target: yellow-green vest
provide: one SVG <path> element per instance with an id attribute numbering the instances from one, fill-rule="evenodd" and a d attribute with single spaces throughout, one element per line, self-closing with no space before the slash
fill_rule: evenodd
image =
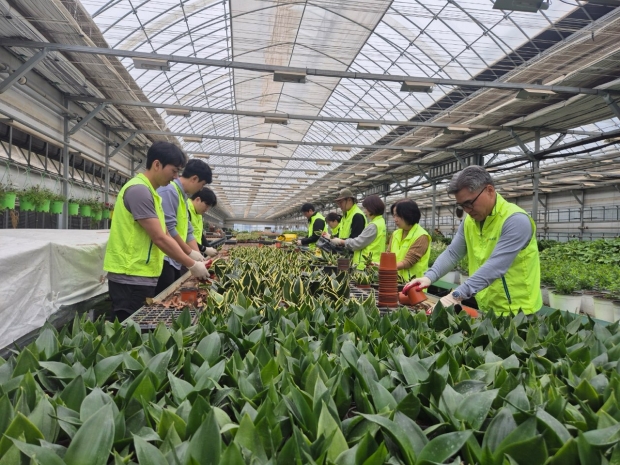
<path id="1" fill-rule="evenodd" d="M 366 217 L 360 208 L 355 204 L 348 212 L 344 213 L 341 221 L 339 224 L 339 239 L 348 239 L 350 235 L 351 231 L 352 221 L 354 215 L 358 213 L 364 217 L 366 227 L 367 223 Z"/>
<path id="2" fill-rule="evenodd" d="M 204 227 L 202 215 L 198 214 L 192 201 L 190 200 L 188 203 L 188 207 L 190 218 L 190 220 L 194 230 L 194 236 L 198 244 L 202 244 L 202 235 Z"/>
<path id="3" fill-rule="evenodd" d="M 331 236 L 334 237 L 338 237 L 340 227 L 340 223 L 338 223 L 338 225 L 334 228 L 331 229 Z"/>
<path id="4" fill-rule="evenodd" d="M 403 261 L 411 247 L 421 236 L 428 236 L 429 245 L 426 251 L 419 261 L 409 268 L 399 270 L 398 274 L 408 281 L 414 278 L 422 277 L 427 270 L 431 251 L 431 237 L 425 229 L 416 223 L 410 230 L 405 238 L 402 237 L 403 229 L 398 229 L 393 233 L 392 238 L 390 251 L 396 254 L 397 263 Z"/>
<path id="5" fill-rule="evenodd" d="M 528 215 L 532 228 L 532 237 L 528 245 L 520 251 L 504 276 L 494 281 L 491 285 L 477 293 L 475 297 L 481 310 L 486 311 L 492 310 L 496 313 L 503 314 L 517 313 L 520 309 L 527 314 L 534 313 L 542 307 L 542 297 L 540 287 L 540 266 L 539 255 L 536 238 L 536 226 L 532 218 Z M 503 225 L 512 214 L 519 213 L 527 214 L 524 210 L 514 204 L 507 202 L 500 194 L 496 194 L 496 204 L 491 214 L 486 218 L 482 227 L 469 216 L 465 219 L 464 228 L 466 242 L 470 276 L 474 274 L 486 261 L 491 255 L 499 241 Z"/>
<path id="6" fill-rule="evenodd" d="M 377 229 L 377 234 L 374 240 L 367 246 L 359 252 L 360 254 L 358 258 L 358 269 L 364 269 L 365 265 L 363 255 L 370 255 L 373 262 L 379 262 L 381 253 L 385 252 L 386 248 L 386 237 L 387 231 L 385 220 L 382 216 L 377 216 L 372 219 L 370 223 L 375 225 Z"/>
<path id="7" fill-rule="evenodd" d="M 316 219 L 322 219 L 324 222 L 324 227 L 322 231 L 319 232 L 321 233 L 327 231 L 327 224 L 323 215 L 317 212 L 311 217 L 308 229 L 308 236 L 306 237 L 310 237 L 317 231 L 314 231 L 314 224 Z M 308 245 L 310 249 L 315 249 L 316 247 L 316 243 L 312 243 Z"/>
<path id="8" fill-rule="evenodd" d="M 189 217 L 188 208 L 183 190 L 179 186 L 174 180 L 172 183 L 176 189 L 178 194 L 178 202 L 176 216 L 177 223 L 175 228 L 177 232 L 180 236 L 184 242 L 187 241 L 189 226 Z"/>
<path id="9" fill-rule="evenodd" d="M 344 213 L 341 221 L 339 224 L 339 238 L 345 240 L 349 238 L 351 232 L 352 220 L 354 215 L 358 213 L 364 217 L 365 225 L 367 225 L 367 221 L 366 217 L 360 208 L 355 203 L 348 212 Z M 361 250 L 359 251 L 355 251 L 353 257 L 353 263 L 361 264 Z"/>
<path id="10" fill-rule="evenodd" d="M 118 195 L 114 210 L 114 220 L 111 227 L 103 267 L 105 271 L 120 274 L 144 277 L 160 277 L 163 267 L 164 254 L 156 245 L 155 247 L 146 231 L 125 207 L 124 202 L 124 194 L 129 187 L 136 185 L 145 185 L 152 194 L 156 213 L 161 224 L 162 231 L 166 232 L 165 220 L 161 197 L 157 193 L 148 179 L 143 174 L 139 174 L 124 185 Z"/>

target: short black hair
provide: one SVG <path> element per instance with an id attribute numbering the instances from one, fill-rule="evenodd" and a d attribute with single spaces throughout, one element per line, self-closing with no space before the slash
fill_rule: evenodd
<path id="1" fill-rule="evenodd" d="M 215 193 L 209 188 L 203 187 L 202 189 L 191 196 L 192 200 L 199 198 L 203 202 L 209 206 L 214 208 L 217 204 L 217 198 Z"/>
<path id="2" fill-rule="evenodd" d="M 331 212 L 326 215 L 325 220 L 329 222 L 337 221 L 340 222 L 343 216 L 335 212 Z"/>
<path id="3" fill-rule="evenodd" d="M 416 202 L 410 199 L 406 199 L 400 201 L 395 204 L 395 213 L 409 225 L 413 226 L 419 223 L 421 217 L 421 213 L 419 208 Z"/>
<path id="4" fill-rule="evenodd" d="M 181 176 L 187 179 L 193 176 L 197 176 L 200 181 L 205 181 L 209 185 L 212 181 L 212 171 L 208 164 L 196 158 L 194 158 L 189 160 Z"/>
<path id="5" fill-rule="evenodd" d="M 316 211 L 314 205 L 310 203 L 304 203 L 301 208 L 301 212 L 309 212 L 310 210 L 315 211 Z"/>
<path id="6" fill-rule="evenodd" d="M 180 169 L 184 167 L 187 162 L 187 158 L 181 149 L 177 146 L 169 142 L 163 141 L 157 141 L 152 144 L 147 153 L 146 165 L 146 169 L 150 169 L 154 161 L 159 160 L 163 167 L 168 165 L 172 165 Z"/>
<path id="7" fill-rule="evenodd" d="M 383 215 L 385 211 L 385 203 L 381 200 L 379 196 L 375 195 L 371 195 L 367 197 L 362 201 L 362 206 L 367 210 L 370 215 L 376 216 Z"/>
<path id="8" fill-rule="evenodd" d="M 394 215 L 394 212 L 396 204 L 402 200 L 397 200 L 397 201 L 393 203 L 390 207 L 390 214 L 393 215 Z"/>

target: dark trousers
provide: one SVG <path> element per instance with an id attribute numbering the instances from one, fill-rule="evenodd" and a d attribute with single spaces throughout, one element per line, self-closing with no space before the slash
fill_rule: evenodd
<path id="1" fill-rule="evenodd" d="M 164 261 L 162 272 L 159 278 L 155 291 L 155 295 L 159 295 L 163 291 L 181 277 L 181 270 L 178 270 L 171 265 L 168 261 Z"/>
<path id="2" fill-rule="evenodd" d="M 112 301 L 112 309 L 119 321 L 123 321 L 135 312 L 145 304 L 147 298 L 153 298 L 155 295 L 155 286 L 150 286 L 123 284 L 111 281 L 108 281 L 109 289 L 109 295 Z"/>

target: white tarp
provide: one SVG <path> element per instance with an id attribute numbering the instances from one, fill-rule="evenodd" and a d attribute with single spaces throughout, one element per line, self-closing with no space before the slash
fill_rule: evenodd
<path id="1" fill-rule="evenodd" d="M 0 231 L 0 348 L 8 345 L 41 326 L 62 306 L 75 304 L 108 291 L 107 281 L 103 277 L 103 260 L 109 235 L 108 230 L 60 230 L 6 229 Z"/>

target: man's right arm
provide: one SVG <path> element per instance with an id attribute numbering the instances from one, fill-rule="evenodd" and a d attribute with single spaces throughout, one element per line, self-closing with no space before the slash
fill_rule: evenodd
<path id="1" fill-rule="evenodd" d="M 155 245 L 168 256 L 188 268 L 194 265 L 195 261 L 186 254 L 172 237 L 162 230 L 161 223 L 159 218 L 150 218 L 146 219 L 141 219 L 137 220 L 149 236 Z"/>

